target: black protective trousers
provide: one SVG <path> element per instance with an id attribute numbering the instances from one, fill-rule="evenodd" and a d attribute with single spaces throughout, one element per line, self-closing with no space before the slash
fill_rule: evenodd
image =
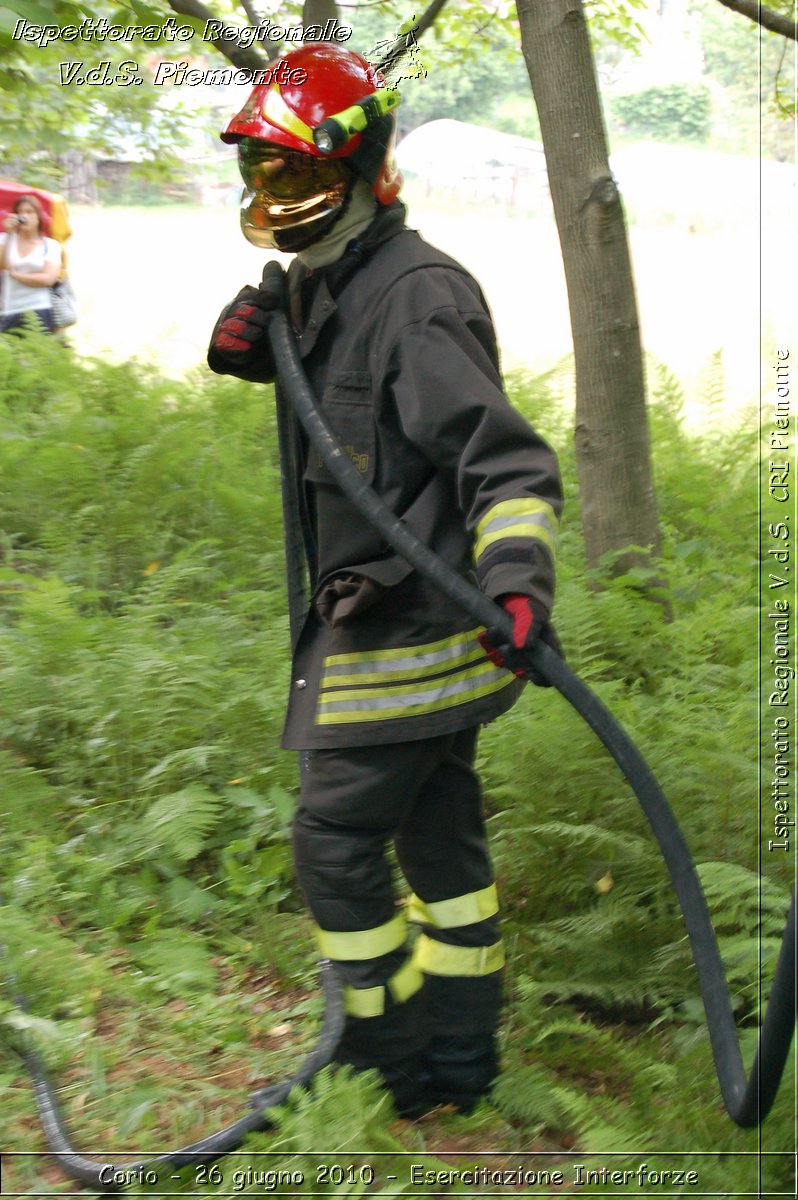
<path id="1" fill-rule="evenodd" d="M 347 1023 L 337 1058 L 358 1068 L 378 1067 L 391 1087 L 400 1111 L 451 1101 L 468 1110 L 497 1075 L 496 1032 L 501 995 L 503 952 L 498 926 L 496 891 L 486 838 L 479 781 L 474 766 L 478 730 L 472 729 L 402 744 L 316 750 L 307 755 L 302 773 L 301 801 L 294 818 L 294 851 L 297 874 L 315 921 L 321 954 L 337 963 L 344 980 Z M 398 898 L 399 870 L 412 890 L 410 900 Z M 408 920 L 420 931 L 414 941 L 408 937 Z"/>

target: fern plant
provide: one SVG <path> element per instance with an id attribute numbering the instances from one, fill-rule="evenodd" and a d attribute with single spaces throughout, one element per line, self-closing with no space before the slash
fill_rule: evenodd
<path id="1" fill-rule="evenodd" d="M 268 392 L 224 379 L 161 382 L 136 368 L 84 362 L 44 337 L 0 345 L 0 805 L 5 853 L 0 860 L 3 934 L 31 1003 L 24 1033 L 70 1070 L 65 1095 L 98 1145 L 110 1126 L 167 1142 L 201 1135 L 246 1087 L 288 1070 L 311 1041 L 320 1016 L 311 930 L 292 880 L 288 827 L 297 788 L 295 761 L 278 750 L 288 661 L 277 453 Z M 748 1164 L 757 1136 L 734 1129 L 722 1114 L 689 952 L 664 867 L 631 791 L 587 727 L 552 690 L 527 688 L 515 708 L 484 731 L 479 754 L 510 957 L 496 1141 L 578 1147 L 580 1155 L 690 1144 L 704 1151 L 703 1191 L 755 1190 Z M 759 945 L 767 957 L 780 928 L 788 867 L 774 862 L 771 881 L 758 881 L 749 807 L 757 772 L 755 545 L 757 441 L 740 421 L 716 421 L 711 437 L 695 437 L 682 419 L 689 400 L 672 374 L 653 364 L 652 437 L 671 623 L 630 579 L 586 579 L 571 436 L 572 364 L 564 360 L 543 378 L 511 381 L 513 401 L 559 449 L 568 492 L 556 618 L 568 659 L 629 731 L 656 773 L 698 860 L 742 1022 L 754 1022 Z M 442 1117 L 399 1131 L 377 1082 L 338 1073 L 284 1107 L 277 1136 L 283 1163 L 298 1163 L 310 1144 L 374 1154 L 380 1195 L 398 1144 L 424 1156 L 440 1130 L 474 1136 L 467 1118 Z M 23 1032 L 9 1003 L 0 1006 L 0 1093 L 9 1146 L 28 1144 L 33 1112 L 10 1046 Z M 788 1152 L 789 1087 L 761 1136 L 780 1154 Z M 723 385 L 720 360 L 712 360 L 702 385 L 716 405 Z M 767 1159 L 763 1187 L 787 1187 L 782 1159 Z M 50 1184 L 29 1166 L 17 1191 L 34 1194 Z M 146 1065 L 153 1056 L 166 1067 L 156 1086 Z M 276 1142 L 265 1135 L 252 1148 L 272 1153 Z"/>

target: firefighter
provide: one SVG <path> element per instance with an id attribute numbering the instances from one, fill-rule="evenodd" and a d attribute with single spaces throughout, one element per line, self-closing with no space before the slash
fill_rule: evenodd
<path id="1" fill-rule="evenodd" d="M 523 668 L 512 652 L 550 633 L 555 544 L 562 501 L 556 457 L 503 394 L 493 325 L 480 288 L 464 268 L 407 228 L 393 152 L 394 117 L 385 112 L 332 155 L 321 155 L 311 133 L 322 121 L 380 90 L 383 80 L 360 55 L 323 43 L 294 50 L 285 61 L 308 75 L 304 83 L 271 82 L 257 87 L 221 137 L 236 146 L 245 187 L 241 228 L 254 245 L 293 253 L 285 297 L 304 368 L 333 432 L 363 478 L 426 545 L 507 609 L 514 619 L 513 645 L 499 645 L 389 548 L 335 485 L 321 459 L 296 427 L 293 438 L 312 598 L 296 648 L 282 746 L 305 752 L 293 836 L 296 871 L 316 926 L 321 954 L 337 963 L 344 981 L 347 1022 L 337 1058 L 358 1068 L 378 1067 L 404 1115 L 449 1102 L 468 1112 L 489 1089 L 498 1071 L 496 1040 L 504 956 L 475 759 L 479 727 L 510 708 L 519 693 Z M 274 296 L 247 286 L 220 314 L 207 357 L 215 372 L 268 383 L 276 374 L 265 332 Z M 413 895 L 397 902 L 389 845 Z"/>

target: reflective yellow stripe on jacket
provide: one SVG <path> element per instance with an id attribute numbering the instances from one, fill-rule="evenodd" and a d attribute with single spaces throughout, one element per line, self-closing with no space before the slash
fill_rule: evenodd
<path id="1" fill-rule="evenodd" d="M 385 720 L 431 713 L 466 703 L 511 685 L 515 680 L 506 670 L 493 666 L 477 639 L 478 628 L 424 645 L 385 650 L 333 655 L 325 658 L 316 721 L 318 725 Z"/>
<path id="2" fill-rule="evenodd" d="M 475 533 L 475 560 L 477 564 L 487 550 L 502 540 L 535 539 L 546 547 L 553 558 L 555 554 L 559 525 L 558 519 L 552 506 L 545 501 L 530 496 L 502 501 L 491 507 L 478 524 Z"/>

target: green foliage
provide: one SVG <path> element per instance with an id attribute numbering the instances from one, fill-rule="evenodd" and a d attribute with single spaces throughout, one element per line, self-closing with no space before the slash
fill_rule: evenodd
<path id="1" fill-rule="evenodd" d="M 163 384 L 147 384 L 134 368 L 79 364 L 51 339 L 0 346 L 4 491 L 1 514 L 0 612 L 5 616 L 0 652 L 5 734 L 12 752 L 0 767 L 10 788 L 45 792 L 48 805 L 67 805 L 71 835 L 57 861 L 39 859 L 30 840 L 32 810 L 16 806 L 10 825 L 30 873 L 29 904 L 51 904 L 58 893 L 103 912 L 103 922 L 121 928 L 152 920 L 152 887 L 161 898 L 158 918 L 210 911 L 229 885 L 230 895 L 282 895 L 288 866 L 284 809 L 277 783 L 292 776 L 286 757 L 273 755 L 279 735 L 280 668 L 285 666 L 285 609 L 280 576 L 282 553 L 276 465 L 263 440 L 269 431 L 268 396 L 223 384 L 208 401 L 200 384 L 177 395 Z"/>
<path id="2" fill-rule="evenodd" d="M 617 123 L 629 134 L 664 141 L 680 140 L 705 142 L 709 136 L 711 107 L 709 88 L 703 84 L 671 84 L 616 96 L 612 99 L 612 110 Z"/>
<path id="3" fill-rule="evenodd" d="M 188 178 L 180 154 L 192 139 L 192 121 L 196 119 L 182 102 L 164 105 L 164 88 L 155 86 L 144 66 L 144 59 L 154 48 L 140 43 L 121 44 L 90 40 L 42 46 L 13 42 L 11 62 L 0 71 L 0 166 L 4 175 L 23 179 L 28 184 L 58 190 L 75 159 L 116 159 L 127 162 L 138 181 Z M 135 63 L 140 81 L 138 86 L 116 82 L 108 86 L 67 82 L 61 66 L 78 63 L 82 73 L 97 69 L 101 79 L 107 69 L 110 79 L 134 79 L 131 66 L 120 71 L 120 62 Z"/>
<path id="4" fill-rule="evenodd" d="M 700 37 L 706 75 L 717 85 L 713 105 L 713 143 L 720 149 L 753 156 L 761 154 L 787 162 L 794 162 L 794 131 L 796 74 L 788 41 L 716 3 L 694 5 L 694 17 Z M 774 0 L 770 8 L 794 19 L 794 7 L 789 0 Z"/>
<path id="5" fill-rule="evenodd" d="M 295 1089 L 285 1106 L 276 1113 L 276 1121 L 280 1134 L 281 1148 L 300 1154 L 312 1147 L 323 1146 L 334 1152 L 356 1144 L 359 1150 L 388 1151 L 401 1149 L 401 1145 L 385 1131 L 385 1116 L 391 1113 L 391 1098 L 379 1084 L 379 1075 L 375 1072 L 355 1074 L 349 1067 L 337 1071 L 327 1068 L 315 1076 L 311 1087 L 305 1090 Z"/>
<path id="6" fill-rule="evenodd" d="M 419 43 L 419 56 L 426 69 L 426 76 L 401 84 L 402 104 L 397 113 L 401 133 L 407 133 L 424 122 L 447 117 L 528 138 L 540 139 L 539 125 L 521 47 L 518 18 L 514 5 L 501 10 L 486 7 L 480 0 L 464 0 L 456 6 L 446 5 Z M 637 14 L 646 7 L 646 0 L 626 0 L 622 3 L 611 3 L 606 0 L 588 0 L 584 10 L 597 45 L 635 54 L 644 36 Z M 371 7 L 367 5 L 347 14 L 353 29 L 352 47 L 365 55 L 379 41 L 391 36 L 408 14 L 393 2 Z"/>
<path id="7" fill-rule="evenodd" d="M 144 812 L 141 823 L 140 836 L 142 846 L 149 855 L 156 855 L 161 851 L 183 863 L 188 862 L 197 857 L 207 841 L 209 832 L 215 828 L 222 816 L 222 798 L 202 786 L 190 785 L 177 792 L 162 796 Z"/>
<path id="8" fill-rule="evenodd" d="M 649 7 L 648 0 L 623 0 L 619 3 L 612 0 L 584 0 L 585 15 L 588 21 L 592 39 L 597 41 L 602 45 L 613 45 L 634 53 L 638 51 L 646 36 L 638 15 Z"/>
<path id="9" fill-rule="evenodd" d="M 76 164 L 111 158 L 127 164 L 124 185 L 108 185 L 118 202 L 135 195 L 146 202 L 163 182 L 186 186 L 196 183 L 196 165 L 184 162 L 189 146 L 195 155 L 202 123 L 214 124 L 197 104 L 197 88 L 188 100 L 169 86 L 156 86 L 148 63 L 153 56 L 179 60 L 214 52 L 201 36 L 206 20 L 145 0 L 114 0 L 87 8 L 70 0 L 5 0 L 0 12 L 0 174 L 24 180 L 28 184 L 57 190 L 69 182 Z M 104 22 L 119 29 L 147 30 L 125 39 L 102 32 Z M 174 27 L 195 33 L 187 40 L 175 40 Z"/>
<path id="10" fill-rule="evenodd" d="M 774 973 L 790 899 L 789 890 L 770 879 L 732 862 L 708 862 L 698 865 L 699 877 L 711 911 L 727 976 L 737 998 L 737 1007 L 747 1014 L 752 1012 L 758 1017 L 763 1016 L 768 993 L 759 986 L 758 973 L 768 982 Z"/>
<path id="11" fill-rule="evenodd" d="M 56 341 L 34 335 L 0 341 L 0 809 L 5 852 L 0 863 L 0 940 L 30 1008 L 24 1016 L 0 1000 L 0 1106 L 14 1113 L 9 1146 L 30 1142 L 28 1089 L 9 1049 L 28 1038 L 61 1074 L 67 1108 L 91 1145 L 100 1146 L 112 1128 L 135 1143 L 174 1144 L 200 1136 L 242 1110 L 251 1087 L 286 1076 L 314 1038 L 320 1016 L 312 933 L 293 883 L 288 831 L 296 788 L 294 757 L 278 750 L 288 660 L 277 461 L 269 391 L 220 379 L 161 382 L 140 366 L 78 361 Z M 280 1109 L 276 1132 L 256 1138 L 234 1165 L 294 1169 L 316 1179 L 308 1148 L 372 1153 L 376 1182 L 362 1194 L 390 1193 L 389 1174 L 406 1179 L 400 1148 L 434 1155 L 435 1130 L 473 1136 L 474 1122 L 490 1122 L 485 1145 L 576 1144 L 583 1155 L 669 1145 L 737 1156 L 702 1166 L 702 1191 L 755 1190 L 748 1173 L 756 1135 L 737 1132 L 722 1114 L 691 960 L 664 868 L 630 791 L 583 722 L 552 691 L 528 688 L 517 706 L 483 733 L 480 756 L 510 956 L 502 1074 L 491 1110 L 469 1119 L 442 1115 L 398 1133 L 389 1102 L 373 1077 L 326 1074 Z M 661 364 L 651 363 L 651 422 L 671 623 L 629 575 L 595 588 L 584 569 L 569 421 L 570 364 L 561 364 L 545 378 L 511 380 L 511 399 L 559 449 L 569 497 L 561 554 L 558 626 L 569 660 L 629 730 L 659 778 L 698 861 L 740 1020 L 754 1026 L 760 946 L 765 991 L 784 917 L 788 865 L 769 861 L 767 879 L 754 872 L 751 787 L 756 777 L 756 613 L 751 600 L 756 571 L 756 444 L 724 415 L 722 363 L 715 357 L 703 375 L 712 436 L 693 437 L 682 426 L 680 385 Z M 767 1126 L 768 1147 L 786 1152 L 788 1086 Z M 18 1165 L 24 1193 L 49 1189 L 34 1163 Z M 768 1187 L 786 1186 L 785 1168 L 775 1159 L 767 1165 Z M 219 1192 L 187 1174 L 174 1190 Z M 357 1181 L 334 1184 L 330 1194 L 358 1195 Z"/>
<path id="12" fill-rule="evenodd" d="M 155 989 L 178 995 L 191 995 L 196 992 L 206 993 L 214 990 L 216 986 L 216 975 L 203 939 L 199 936 L 185 931 L 173 929 L 160 932 L 135 948 L 133 952 L 134 959 L 145 972 L 144 978 L 152 980 Z"/>
<path id="13" fill-rule="evenodd" d="M 397 114 L 400 132 L 404 135 L 425 122 L 446 117 L 532 137 L 537 136 L 537 122 L 528 78 L 519 46 L 517 30 L 495 19 L 481 21 L 473 17 L 469 21 L 460 9 L 450 12 L 445 7 L 434 27 L 419 41 L 417 54 L 426 71 L 426 77 L 399 82 L 402 102 Z M 372 48 L 395 33 L 402 17 L 396 7 L 367 8 L 352 15 L 352 48 L 374 59 Z"/>

